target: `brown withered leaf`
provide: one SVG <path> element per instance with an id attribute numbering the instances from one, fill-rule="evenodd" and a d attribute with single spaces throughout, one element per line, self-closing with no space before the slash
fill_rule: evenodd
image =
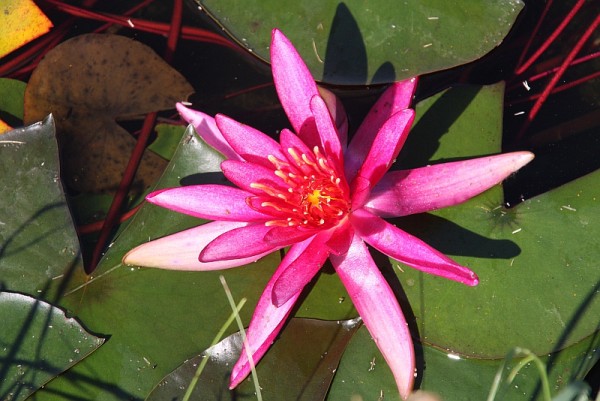
<path id="1" fill-rule="evenodd" d="M 145 45 L 123 36 L 104 34 L 85 34 L 66 41 L 50 51 L 32 74 L 25 92 L 24 122 L 28 124 L 42 119 L 51 112 L 56 119 L 58 139 L 61 149 L 63 176 L 70 188 L 85 192 L 104 192 L 114 190 L 118 185 L 136 140 L 118 124 L 116 120 L 130 120 L 143 117 L 146 113 L 174 108 L 176 102 L 185 99 L 194 91 L 190 84 L 151 49 Z M 157 179 L 166 165 L 164 159 L 146 150 L 133 186 L 144 189 Z"/>

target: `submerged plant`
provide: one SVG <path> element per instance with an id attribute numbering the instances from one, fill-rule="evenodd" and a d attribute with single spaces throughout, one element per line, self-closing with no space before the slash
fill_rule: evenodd
<path id="1" fill-rule="evenodd" d="M 402 397 L 406 398 L 412 388 L 415 372 L 414 351 L 410 333 L 396 297 L 370 255 L 367 244 L 406 265 L 471 286 L 479 283 L 476 274 L 383 219 L 430 211 L 463 202 L 496 184 L 534 158 L 530 152 L 518 152 L 414 169 L 388 172 L 406 139 L 414 118 L 410 105 L 417 82 L 416 78 L 392 84 L 375 104 L 348 145 L 345 114 L 338 99 L 328 91 L 320 91 L 295 48 L 279 30 L 273 30 L 271 47 L 271 59 L 276 90 L 295 132 L 283 128 L 278 142 L 257 130 L 222 115 L 214 117 L 177 105 L 181 115 L 194 126 L 201 137 L 228 158 L 220 165 L 224 174 L 237 187 L 218 185 L 196 185 L 155 191 L 146 198 L 151 203 L 212 222 L 141 245 L 125 255 L 124 263 L 159 268 L 203 271 L 229 268 L 244 265 L 281 248 L 290 247 L 259 300 L 248 330 L 248 348 L 254 363 L 262 357 L 276 337 L 306 284 L 310 282 L 326 261 L 330 260 L 364 322 L 391 369 Z M 251 364 L 247 353 L 242 353 L 232 372 L 230 386 L 235 387 L 248 376 Z"/>

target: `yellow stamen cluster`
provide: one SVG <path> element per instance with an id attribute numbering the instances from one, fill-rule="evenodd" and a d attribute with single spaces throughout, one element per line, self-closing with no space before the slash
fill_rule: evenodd
<path id="1" fill-rule="evenodd" d="M 275 166 L 274 175 L 280 179 L 281 186 L 262 183 L 254 183 L 250 186 L 261 191 L 265 194 L 249 198 L 249 205 L 254 208 L 266 214 L 270 214 L 277 218 L 265 224 L 275 226 L 297 226 L 309 228 L 325 228 L 333 226 L 344 216 L 348 213 L 350 206 L 346 182 L 341 180 L 335 169 L 330 166 L 330 162 L 315 145 L 311 154 L 300 153 L 297 148 L 287 148 L 287 160 L 282 160 L 272 155 L 268 155 L 268 160 Z"/>

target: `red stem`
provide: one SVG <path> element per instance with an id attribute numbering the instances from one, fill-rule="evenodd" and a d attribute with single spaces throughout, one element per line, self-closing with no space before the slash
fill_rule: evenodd
<path id="1" fill-rule="evenodd" d="M 123 13 L 123 16 L 129 17 L 138 11 L 151 4 L 155 0 L 144 0 L 139 3 L 135 6 Z M 107 29 L 113 25 L 113 23 L 107 23 L 94 30 L 95 33 L 98 33 L 106 31 Z"/>
<path id="2" fill-rule="evenodd" d="M 267 88 L 275 85 L 274 84 L 273 82 L 268 82 L 266 83 L 260 84 L 247 88 L 242 89 L 235 92 L 232 92 L 227 94 L 223 96 L 224 99 L 228 99 L 236 97 L 256 90 Z"/>
<path id="3" fill-rule="evenodd" d="M 104 249 L 111 236 L 111 232 L 118 221 L 119 215 L 130 188 L 154 127 L 157 116 L 157 112 L 151 112 L 146 117 L 142 129 L 128 163 L 117 191 L 114 197 L 101 230 L 98 241 L 93 251 L 90 264 L 85 267 L 86 273 L 91 274 L 95 269 L 101 258 Z M 167 46 L 165 50 L 165 57 L 169 62 L 174 54 L 180 33 L 182 14 L 182 0 L 175 0 L 171 23 L 167 39 Z"/>
<path id="4" fill-rule="evenodd" d="M 574 87 L 581 84 L 589 81 L 596 78 L 600 77 L 600 71 L 595 72 L 586 76 L 570 82 L 556 87 L 549 94 L 555 94 Z M 539 98 L 542 94 L 535 94 L 524 98 L 520 98 L 515 100 L 511 102 L 511 105 L 532 101 Z"/>
<path id="5" fill-rule="evenodd" d="M 133 18 L 128 18 L 111 14 L 96 12 L 89 10 L 62 3 L 56 0 L 44 0 L 48 3 L 60 10 L 74 16 L 112 23 L 146 32 L 164 35 L 168 34 L 170 28 L 170 24 L 156 22 Z M 181 39 L 196 40 L 221 45 L 239 51 L 243 51 L 239 46 L 225 38 L 211 31 L 193 27 L 183 26 L 181 29 Z"/>
<path id="6" fill-rule="evenodd" d="M 118 188 L 105 219 L 96 245 L 93 251 L 91 260 L 89 265 L 85 266 L 85 270 L 87 274 L 91 274 L 95 269 L 102 256 L 102 253 L 111 236 L 111 232 L 113 228 L 118 220 L 121 208 L 127 196 L 130 187 L 142 157 L 156 119 L 157 113 L 153 112 L 146 116 L 143 126 Z"/>
<path id="7" fill-rule="evenodd" d="M 526 45 L 525 45 L 517 63 L 517 68 L 522 65 L 522 63 L 534 40 L 552 4 L 552 0 L 548 0 L 545 5 L 544 9 L 533 30 L 527 41 Z"/>
<path id="8" fill-rule="evenodd" d="M 516 69 L 515 74 L 519 75 L 528 69 L 555 40 L 573 18 L 577 12 L 583 5 L 585 2 L 585 0 L 578 0 L 571 10 L 564 19 L 550 36 L 545 40 L 537 51 L 522 65 Z"/>
<path id="9" fill-rule="evenodd" d="M 551 69 L 531 76 L 525 79 L 520 80 L 520 82 L 515 83 L 509 86 L 506 90 L 513 90 L 519 87 L 522 87 L 522 82 L 526 81 L 531 83 L 546 77 L 557 71 L 559 67 L 556 67 Z M 574 59 L 570 66 L 575 66 L 594 59 L 600 57 L 600 51 L 599 51 Z"/>
<path id="10" fill-rule="evenodd" d="M 183 6 L 182 0 L 175 0 L 174 3 L 173 15 L 170 26 L 169 34 L 167 40 L 167 46 L 165 50 L 164 59 L 169 63 L 173 62 L 173 57 L 176 49 L 177 43 L 181 33 L 182 24 L 182 20 Z"/>
<path id="11" fill-rule="evenodd" d="M 102 220 L 83 225 L 77 227 L 78 234 L 83 235 L 91 234 L 97 232 L 101 231 L 104 224 L 105 220 Z M 140 203 L 135 207 L 119 216 L 119 223 L 122 223 L 134 216 L 136 212 L 140 209 L 143 203 Z"/>
<path id="12" fill-rule="evenodd" d="M 526 121 L 517 135 L 516 140 L 520 140 L 531 123 L 535 118 L 541 107 L 555 87 L 564 73 L 571 64 L 578 53 L 600 23 L 600 15 L 598 15 L 586 30 L 576 43 L 556 72 L 546 87 L 532 107 L 529 113 Z"/>

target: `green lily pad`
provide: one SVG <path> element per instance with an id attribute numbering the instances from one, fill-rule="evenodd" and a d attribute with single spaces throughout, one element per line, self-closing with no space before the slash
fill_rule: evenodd
<path id="1" fill-rule="evenodd" d="M 510 347 L 521 346 L 542 355 L 580 341 L 597 330 L 597 318 L 600 314 L 600 298 L 595 296 L 600 282 L 600 272 L 597 268 L 597 239 L 600 234 L 600 226 L 594 223 L 600 214 L 600 171 L 509 208 L 504 202 L 502 190 L 499 186 L 461 205 L 418 216 L 398 219 L 394 222 L 477 272 L 481 283 L 472 288 L 405 268 L 396 271 L 416 318 L 421 338 L 425 342 L 463 355 L 499 359 Z M 478 89 L 466 87 L 453 89 L 420 103 L 416 110 L 423 119 L 431 112 L 447 123 L 445 130 L 432 130 L 425 121 L 418 121 L 400 158 L 410 164 L 426 164 L 417 162 L 420 155 L 436 162 L 456 157 L 473 157 L 500 152 L 501 115 L 500 111 L 502 85 Z M 425 149 L 435 149 L 433 154 L 425 154 L 418 146 L 421 140 L 431 142 Z M 465 99 L 470 99 L 465 110 Z"/>
<path id="2" fill-rule="evenodd" d="M 98 348 L 105 341 L 88 333 L 75 319 L 66 317 L 63 311 L 47 303 L 32 297 L 16 293 L 0 292 L 0 320 L 3 326 L 0 335 L 0 399 L 15 401 L 24 400 L 51 379 L 83 359 Z"/>
<path id="3" fill-rule="evenodd" d="M 0 78 L 0 97 L 0 116 L 7 114 L 15 120 L 23 120 L 23 101 L 26 84 L 24 82 L 17 80 L 5 78 Z"/>
<path id="4" fill-rule="evenodd" d="M 77 237 L 63 191 L 59 175 L 58 156 L 53 117 L 49 116 L 42 122 L 8 132 L 0 137 L 0 159 L 4 167 L 3 172 L 0 176 L 0 191 L 2 197 L 0 207 L 0 285 L 8 290 L 32 294 L 40 294 L 47 299 L 52 299 L 60 282 L 82 266 Z"/>
<path id="5" fill-rule="evenodd" d="M 257 367 L 257 375 L 263 397 L 268 400 L 280 399 L 284 393 L 286 398 L 301 401 L 316 401 L 325 399 L 340 359 L 344 352 L 347 344 L 361 324 L 361 319 L 345 321 L 327 321 L 293 318 L 286 326 L 280 337 Z M 182 400 L 203 358 L 209 358 L 201 376 L 189 399 L 195 401 L 255 400 L 255 386 L 249 378 L 231 392 L 228 387 L 228 380 L 231 370 L 243 349 L 242 337 L 238 331 L 199 355 L 187 361 L 163 379 L 145 401 Z M 306 347 L 306 342 L 310 342 L 310 347 Z"/>
<path id="6" fill-rule="evenodd" d="M 234 0 L 195 0 L 227 33 L 263 60 L 269 60 L 269 48 L 272 28 L 279 28 L 291 39 L 317 80 L 331 84 L 353 85 L 371 83 L 387 83 L 464 64 L 479 58 L 500 44 L 510 29 L 523 6 L 519 0 L 452 2 L 441 0 L 410 0 L 401 2 L 386 0 L 365 2 L 354 0 L 344 2 L 321 0 L 311 0 L 299 2 L 284 2 L 277 0 L 252 0 L 244 2 L 243 8 Z"/>
<path id="7" fill-rule="evenodd" d="M 66 202 L 58 172 L 58 152 L 54 132 L 54 120 L 51 115 L 42 122 L 8 132 L 0 137 L 0 159 L 5 167 L 0 177 L 0 191 L 3 195 L 0 204 L 0 317 L 2 324 L 0 335 L 0 400 L 23 400 L 51 379 L 84 358 L 102 344 L 104 340 L 90 335 L 72 318 L 67 318 L 64 312 L 45 301 L 54 302 L 61 295 L 63 283 L 82 268 L 77 238 Z"/>
<path id="8" fill-rule="evenodd" d="M 479 401 L 487 399 L 494 380 L 504 361 L 504 356 L 499 359 L 481 359 L 465 358 L 446 350 L 425 345 L 421 348 L 417 348 L 418 362 L 418 370 L 423 373 L 417 376 L 416 383 L 421 388 L 438 395 L 444 400 Z M 366 329 L 362 326 L 352 338 L 340 363 L 336 376 L 329 393 L 327 401 L 346 401 L 350 399 L 398 399 L 396 385 L 390 370 Z M 550 366 L 548 376 L 551 393 L 555 394 L 567 384 L 576 380 L 581 380 L 597 360 L 600 343 L 600 335 L 594 335 L 563 350 L 559 353 L 541 357 L 542 361 Z M 505 381 L 507 371 L 503 376 L 500 389 L 494 401 L 521 401 L 542 400 L 539 389 L 540 373 L 533 364 L 527 364 L 517 375 L 514 381 L 509 386 Z M 517 358 L 507 366 L 512 367 L 521 358 Z M 511 350 L 507 348 L 506 355 Z"/>
<path id="9" fill-rule="evenodd" d="M 182 126 L 161 123 L 156 125 L 157 138 L 148 148 L 166 160 L 170 160 L 173 156 L 180 142 L 186 128 Z"/>

